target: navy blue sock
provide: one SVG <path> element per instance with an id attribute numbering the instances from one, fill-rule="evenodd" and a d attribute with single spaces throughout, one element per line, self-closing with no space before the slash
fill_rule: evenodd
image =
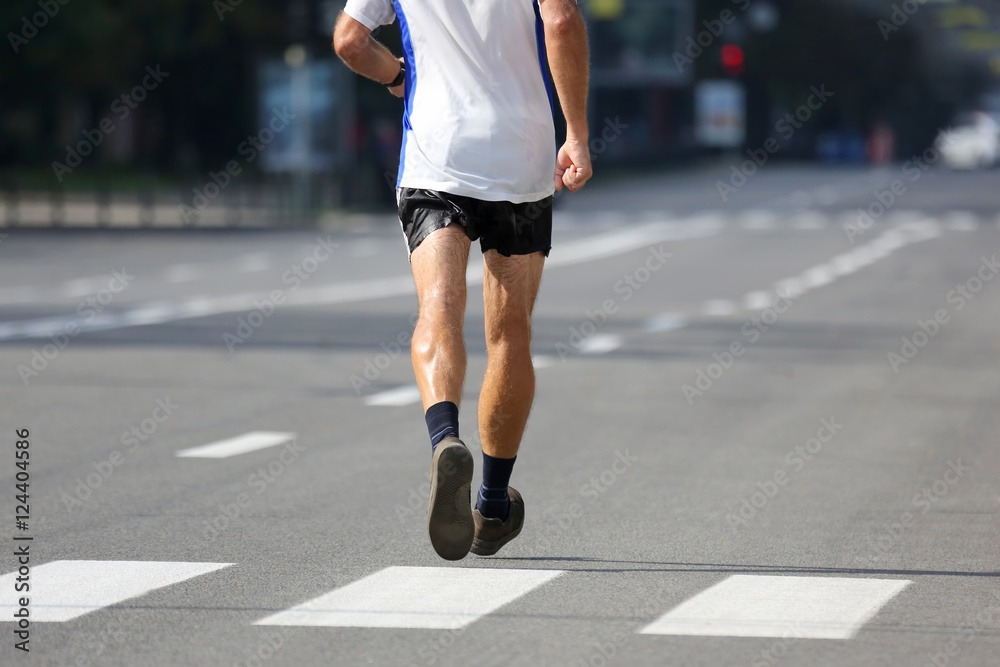
<path id="1" fill-rule="evenodd" d="M 441 441 L 449 437 L 459 437 L 458 406 L 450 401 L 444 401 L 431 406 L 426 412 L 425 418 L 432 445 L 432 452 Z"/>
<path id="2" fill-rule="evenodd" d="M 486 518 L 495 518 L 505 521 L 509 514 L 509 501 L 508 486 L 516 458 L 506 459 L 496 458 L 483 453 L 483 481 L 479 491 L 476 509 Z"/>

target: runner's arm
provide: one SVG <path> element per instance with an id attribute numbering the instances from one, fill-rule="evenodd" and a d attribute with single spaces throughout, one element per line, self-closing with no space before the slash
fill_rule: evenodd
<path id="1" fill-rule="evenodd" d="M 391 54 L 389 50 L 371 36 L 371 30 L 363 24 L 342 12 L 339 17 L 334 31 L 333 44 L 335 52 L 352 71 L 384 85 L 394 80 L 400 71 L 400 60 Z M 388 90 L 398 97 L 403 95 L 405 85 L 401 85 Z"/>
<path id="2" fill-rule="evenodd" d="M 557 189 L 561 189 L 564 185 L 572 191 L 580 190 L 593 174 L 588 146 L 589 134 L 587 115 L 587 101 L 589 81 L 589 53 L 585 23 L 575 0 L 540 0 L 540 11 L 545 33 L 545 38 L 549 66 L 567 125 L 567 140 L 558 153 L 555 183 Z"/>

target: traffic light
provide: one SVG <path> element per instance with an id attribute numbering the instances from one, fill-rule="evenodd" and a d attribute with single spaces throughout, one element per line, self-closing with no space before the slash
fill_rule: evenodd
<path id="1" fill-rule="evenodd" d="M 727 44 L 722 46 L 721 51 L 721 58 L 723 69 L 726 75 L 734 77 L 740 76 L 744 70 L 744 52 L 740 46 L 733 44 Z"/>

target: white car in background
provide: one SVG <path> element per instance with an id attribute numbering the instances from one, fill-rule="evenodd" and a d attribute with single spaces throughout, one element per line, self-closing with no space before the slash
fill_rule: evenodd
<path id="1" fill-rule="evenodd" d="M 942 132 L 940 144 L 944 165 L 954 169 L 975 169 L 995 166 L 1000 160 L 1000 125 L 987 113 L 979 111 L 959 116 L 951 128 Z"/>

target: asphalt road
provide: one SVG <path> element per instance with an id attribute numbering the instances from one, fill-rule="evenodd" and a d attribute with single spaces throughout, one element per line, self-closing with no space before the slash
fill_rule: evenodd
<path id="1" fill-rule="evenodd" d="M 425 536 L 423 489 L 430 451 L 407 352 L 415 305 L 403 242 L 390 216 L 370 216 L 325 232 L 51 232 L 6 230 L 0 241 L 0 484 L 9 537 L 0 569 L 0 664 L 152 666 L 211 665 L 623 665 L 996 665 L 1000 651 L 1000 448 L 1000 264 L 996 172 L 959 174 L 929 169 L 869 223 L 859 218 L 904 171 L 893 167 L 877 171 L 763 169 L 723 202 L 717 184 L 728 168 L 606 184 L 558 200 L 555 242 L 534 318 L 537 397 L 512 483 L 526 498 L 524 533 L 495 557 L 439 561 Z M 478 456 L 475 405 L 485 361 L 481 298 L 471 288 L 466 329 L 470 359 L 462 410 L 462 434 Z M 30 544 L 29 654 L 17 650 L 16 549 Z M 16 529 L 16 428 L 29 431 L 29 529 Z M 266 434 L 215 447 L 216 459 L 186 451 L 258 431 Z M 325 595 L 299 614 L 281 613 Z"/>

